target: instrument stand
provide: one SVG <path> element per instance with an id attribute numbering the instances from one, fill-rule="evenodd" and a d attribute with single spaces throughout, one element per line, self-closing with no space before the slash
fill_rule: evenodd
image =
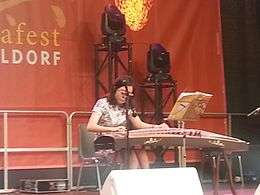
<path id="1" fill-rule="evenodd" d="M 236 193 L 233 181 L 232 172 L 231 159 L 231 155 L 224 151 L 223 153 L 226 166 L 227 166 L 228 172 L 228 174 L 229 178 L 228 176 L 231 191 L 233 195 L 234 195 L 238 194 Z"/>
<path id="2" fill-rule="evenodd" d="M 232 159 L 231 153 L 229 153 L 223 150 L 224 149 L 215 150 L 217 149 L 212 149 L 210 156 L 212 159 L 212 171 L 213 175 L 212 175 L 213 193 L 214 195 L 218 195 L 219 183 L 220 177 L 219 179 L 220 164 L 221 158 L 224 157 L 224 162 L 226 166 L 227 170 L 228 178 L 230 189 L 233 195 L 234 195 L 238 194 L 236 193 L 233 181 L 232 172 Z"/>

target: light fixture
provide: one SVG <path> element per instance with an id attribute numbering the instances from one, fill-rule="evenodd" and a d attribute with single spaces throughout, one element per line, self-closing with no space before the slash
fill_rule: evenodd
<path id="1" fill-rule="evenodd" d="M 104 34 L 103 41 L 106 44 L 112 44 L 114 50 L 115 49 L 120 49 L 120 48 L 124 43 L 125 45 L 125 37 L 122 36 L 124 36 L 126 31 L 125 22 L 125 18 L 124 16 L 116 6 L 111 4 L 108 4 L 105 8 L 103 14 L 102 13 L 101 29 L 103 36 Z"/>
<path id="2" fill-rule="evenodd" d="M 150 44 L 150 47 L 148 52 L 147 53 L 147 67 L 148 71 L 150 74 L 148 78 L 152 81 L 155 81 L 156 79 L 159 81 L 167 80 L 172 77 L 169 74 L 171 66 L 170 65 L 170 55 L 169 53 L 161 44 L 157 43 L 152 43 L 154 44 Z"/>

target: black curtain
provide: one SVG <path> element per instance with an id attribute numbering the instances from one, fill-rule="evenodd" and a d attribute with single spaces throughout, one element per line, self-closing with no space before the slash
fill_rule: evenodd
<path id="1" fill-rule="evenodd" d="M 260 0 L 221 0 L 221 7 L 222 32 L 223 38 L 223 50 L 225 73 L 228 112 L 233 113 L 248 113 L 256 108 L 260 106 Z M 260 115 L 249 117 L 232 116 L 232 135 L 236 136 L 251 142 L 253 144 L 260 144 Z"/>
<path id="2" fill-rule="evenodd" d="M 221 16 L 222 24 L 223 46 L 223 50 L 225 74 L 227 101 L 227 109 L 229 113 L 248 113 L 260 106 L 260 0 L 221 0 Z M 256 178 L 260 180 L 260 112 L 259 115 L 249 117 L 245 116 L 232 116 L 232 136 L 241 138 L 251 143 L 250 150 L 245 154 L 244 161 L 245 174 L 246 178 L 252 181 L 252 178 Z"/>

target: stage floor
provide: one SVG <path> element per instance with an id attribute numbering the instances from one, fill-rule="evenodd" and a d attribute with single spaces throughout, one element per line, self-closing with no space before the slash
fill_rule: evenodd
<path id="1" fill-rule="evenodd" d="M 235 184 L 235 188 L 237 195 L 254 195 L 255 189 L 256 191 L 257 185 L 255 184 L 246 184 L 245 187 L 241 187 L 241 184 Z M 218 195 L 232 195 L 232 193 L 230 189 L 230 187 L 228 183 L 220 183 L 219 186 Z M 213 193 L 212 184 L 202 184 L 204 195 L 213 195 Z"/>
<path id="2" fill-rule="evenodd" d="M 257 184 L 253 184 L 253 185 L 248 184 L 244 187 L 242 188 L 240 184 L 236 184 L 235 186 L 237 195 L 254 195 L 254 193 L 257 187 Z M 62 192 L 56 193 L 49 193 L 47 194 L 60 195 L 96 195 L 100 194 L 96 191 L 92 190 L 83 190 L 79 191 Z M 218 195 L 232 195 L 232 193 L 227 183 L 220 183 L 219 188 Z M 212 185 L 210 184 L 202 184 L 204 195 L 213 195 Z M 27 193 L 16 191 L 17 192 L 9 193 L 9 195 L 14 195 L 33 194 L 31 193 Z M 144 195 L 146 195 L 145 193 Z"/>

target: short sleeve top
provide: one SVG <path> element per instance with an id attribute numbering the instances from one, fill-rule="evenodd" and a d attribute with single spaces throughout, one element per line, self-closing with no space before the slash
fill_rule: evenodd
<path id="1" fill-rule="evenodd" d="M 92 110 L 92 112 L 97 112 L 101 114 L 100 120 L 98 121 L 98 125 L 106 126 L 111 127 L 122 126 L 126 126 L 126 109 L 118 105 L 112 105 L 109 103 L 107 98 L 102 98 L 97 101 Z"/>

